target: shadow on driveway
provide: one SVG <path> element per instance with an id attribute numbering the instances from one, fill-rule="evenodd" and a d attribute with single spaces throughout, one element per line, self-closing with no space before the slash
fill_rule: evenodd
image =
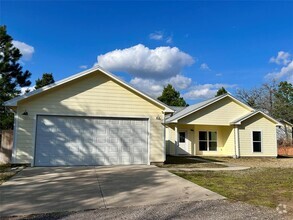
<path id="1" fill-rule="evenodd" d="M 23 215 L 67 211 L 73 211 L 106 208 L 111 207 L 121 207 L 167 203 L 177 201 L 193 201 L 223 199 L 224 197 L 196 185 L 164 170 L 153 166 L 124 166 L 90 167 L 34 168 L 28 168 L 24 170 L 7 182 L 0 186 L 0 216 Z"/>

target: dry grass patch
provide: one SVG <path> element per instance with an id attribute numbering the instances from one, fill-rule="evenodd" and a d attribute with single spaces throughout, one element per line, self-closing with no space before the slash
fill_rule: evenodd
<path id="1" fill-rule="evenodd" d="M 216 192 L 230 199 L 240 201 L 247 202 L 255 205 L 259 205 L 271 207 L 276 207 L 280 204 L 286 204 L 289 212 L 293 213 L 293 169 L 289 168 L 252 168 L 252 169 L 240 171 L 216 171 L 182 172 L 173 172 L 176 174 L 199 185 Z"/>
<path id="2" fill-rule="evenodd" d="M 208 157 L 205 159 L 214 160 L 220 162 L 225 162 L 233 164 L 242 166 L 255 167 L 262 167 L 281 168 L 293 168 L 293 158 L 269 158 L 265 157 L 261 158 L 240 158 L 236 159 L 227 157 L 219 158 L 221 157 Z"/>
<path id="3" fill-rule="evenodd" d="M 9 164 L 0 164 L 0 185 L 4 182 L 6 181 L 16 174 L 19 170 L 20 169 L 16 166 L 13 166 Z"/>

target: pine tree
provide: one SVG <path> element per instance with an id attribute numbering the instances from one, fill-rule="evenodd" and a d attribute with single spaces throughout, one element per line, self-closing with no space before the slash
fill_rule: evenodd
<path id="1" fill-rule="evenodd" d="M 38 89 L 45 86 L 55 82 L 54 78 L 52 73 L 45 73 L 43 74 L 41 79 L 38 78 L 36 81 L 35 89 Z"/>
<path id="2" fill-rule="evenodd" d="M 215 96 L 216 97 L 221 95 L 226 94 L 228 93 L 224 87 L 221 87 L 217 92 Z"/>
<path id="3" fill-rule="evenodd" d="M 31 73 L 27 70 L 23 72 L 22 67 L 18 62 L 22 55 L 18 49 L 13 46 L 12 41 L 13 40 L 11 36 L 7 34 L 6 26 L 0 26 L 0 113 L 1 119 L 0 126 L 0 130 L 5 129 L 13 129 L 13 114 L 10 113 L 4 110 L 3 103 L 8 100 L 17 96 L 20 94 L 20 88 L 28 86 L 32 83 L 29 80 Z"/>
<path id="4" fill-rule="evenodd" d="M 183 106 L 183 107 L 187 106 L 187 104 L 183 98 L 184 97 L 180 97 L 180 92 L 175 90 L 175 88 L 170 84 L 168 84 L 164 89 L 161 96 L 157 99 L 164 103 L 170 106 Z"/>

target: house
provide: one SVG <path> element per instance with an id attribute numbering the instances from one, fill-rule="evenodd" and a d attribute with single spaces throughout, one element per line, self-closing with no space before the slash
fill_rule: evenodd
<path id="1" fill-rule="evenodd" d="M 264 113 L 254 110 L 228 94 L 182 109 L 178 108 L 174 109 L 145 94 L 98 66 L 94 67 L 60 81 L 5 102 L 5 105 L 15 113 L 14 143 L 12 157 L 14 163 L 28 163 L 34 166 L 106 165 L 145 164 L 164 162 L 167 154 L 176 155 L 184 155 L 243 156 L 270 156 L 274 157 L 277 155 L 276 126 L 278 122 Z"/>
<path id="2" fill-rule="evenodd" d="M 206 101 L 186 107 L 187 108 L 177 110 L 171 117 L 167 118 L 165 122 L 166 128 L 166 153 L 170 155 L 189 155 L 212 156 L 247 157 L 277 157 L 277 149 L 276 126 L 280 126 L 279 122 L 262 112 L 253 109 L 235 98 L 229 94 L 225 94 Z"/>

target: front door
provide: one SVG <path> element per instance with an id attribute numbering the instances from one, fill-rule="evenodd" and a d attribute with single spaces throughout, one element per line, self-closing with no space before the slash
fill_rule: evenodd
<path id="1" fill-rule="evenodd" d="M 180 155 L 184 155 L 189 154 L 188 152 L 187 137 L 187 131 L 179 131 L 178 136 L 179 136 L 178 140 L 179 138 L 178 143 L 178 149 L 177 154 Z"/>

